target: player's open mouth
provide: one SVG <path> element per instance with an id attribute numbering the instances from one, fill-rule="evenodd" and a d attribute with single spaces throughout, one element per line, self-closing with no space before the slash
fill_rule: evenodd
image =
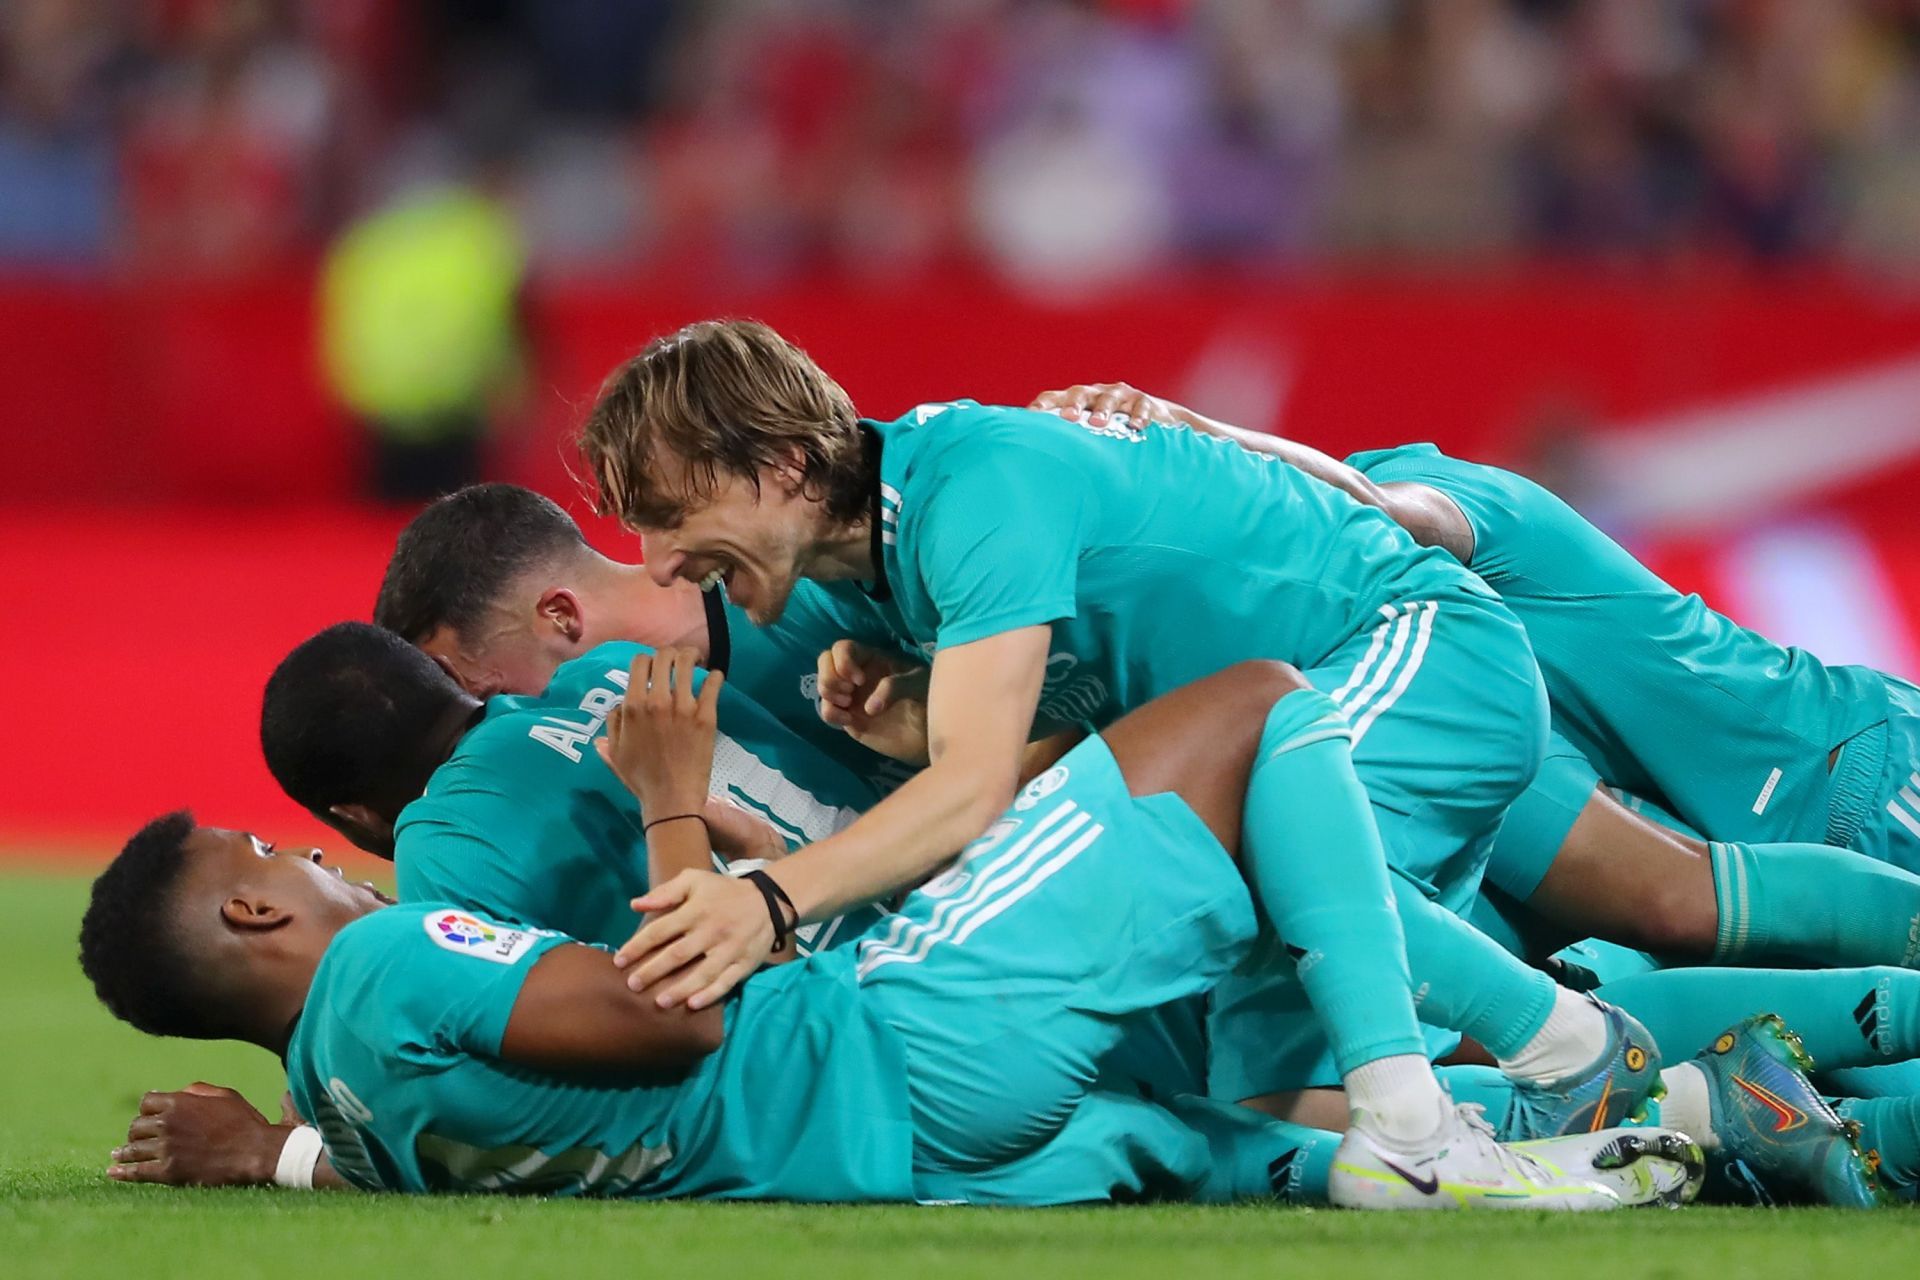
<path id="1" fill-rule="evenodd" d="M 709 592 L 720 586 L 726 587 L 731 597 L 734 587 L 734 577 L 737 571 L 737 566 L 727 565 L 717 565 L 696 581 L 702 592 Z"/>

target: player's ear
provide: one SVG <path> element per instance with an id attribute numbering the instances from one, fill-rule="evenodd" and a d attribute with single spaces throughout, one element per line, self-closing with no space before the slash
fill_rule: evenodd
<path id="1" fill-rule="evenodd" d="M 230 927 L 249 932 L 258 932 L 281 928 L 293 918 L 287 909 L 276 905 L 257 892 L 230 897 L 222 905 L 222 917 Z"/>
<path id="2" fill-rule="evenodd" d="M 358 848 L 390 861 L 393 857 L 393 826 L 391 821 L 383 817 L 367 804 L 336 804 L 319 816 L 331 827 L 345 836 Z"/>
<path id="3" fill-rule="evenodd" d="M 563 636 L 571 644 L 577 644 L 584 633 L 584 624 L 581 606 L 577 596 L 568 588 L 554 587 L 542 592 L 536 603 L 537 626 L 543 632 L 551 631 Z"/>
<path id="4" fill-rule="evenodd" d="M 497 671 L 462 654 L 450 654 L 428 651 L 428 655 L 440 670 L 469 695 L 484 701 L 504 691 L 504 681 Z"/>
<path id="5" fill-rule="evenodd" d="M 777 460 L 771 468 L 791 497 L 801 493 L 806 481 L 806 467 L 805 456 L 797 446 L 790 445 L 780 451 Z"/>

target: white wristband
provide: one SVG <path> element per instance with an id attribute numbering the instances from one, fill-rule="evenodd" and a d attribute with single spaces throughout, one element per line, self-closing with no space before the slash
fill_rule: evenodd
<path id="1" fill-rule="evenodd" d="M 324 1148 L 319 1130 L 311 1126 L 303 1125 L 294 1129 L 289 1135 L 281 1151 L 273 1178 L 274 1184 L 286 1188 L 308 1190 L 313 1188 L 314 1172 Z"/>

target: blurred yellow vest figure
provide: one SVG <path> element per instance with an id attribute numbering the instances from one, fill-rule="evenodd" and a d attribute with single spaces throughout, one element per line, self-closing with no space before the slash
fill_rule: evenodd
<path id="1" fill-rule="evenodd" d="M 520 366 L 519 293 L 526 263 L 518 227 L 506 207 L 474 189 L 452 186 L 417 192 L 359 221 L 343 234 L 327 255 L 321 290 L 321 337 L 326 375 L 335 394 L 372 432 L 375 444 L 374 487 L 379 496 L 394 499 L 426 498 L 477 479 L 489 411 L 518 377 Z"/>

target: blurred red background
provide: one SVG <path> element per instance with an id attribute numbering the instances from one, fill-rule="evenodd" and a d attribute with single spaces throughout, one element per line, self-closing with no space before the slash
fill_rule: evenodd
<path id="1" fill-rule="evenodd" d="M 1834 277 L 1633 280 L 1598 271 L 1534 269 L 1488 279 L 1391 274 L 1290 284 L 1177 281 L 1077 305 L 1046 306 L 975 275 L 893 292 L 825 283 L 727 297 L 726 312 L 762 316 L 809 346 L 870 414 L 890 416 L 921 400 L 965 396 L 1013 402 L 1067 381 L 1121 378 L 1338 452 L 1415 440 L 1548 473 L 1664 571 L 1766 629 L 1906 670 L 1920 626 L 1920 569 L 1907 499 L 1920 475 L 1919 402 L 1902 379 L 1920 357 L 1920 298 Z M 0 793 L 0 832 L 94 849 L 160 809 L 192 803 L 210 820 L 301 833 L 313 826 L 276 793 L 253 744 L 258 692 L 274 661 L 312 629 L 367 612 L 402 512 L 357 500 L 361 443 L 328 400 L 314 368 L 311 285 L 295 275 L 192 287 L 0 285 L 0 351 L 10 398 L 8 463 L 0 475 L 0 583 L 15 612 L 0 641 L 0 675 L 13 695 L 19 747 Z M 566 434 L 604 371 L 648 336 L 721 307 L 717 301 L 641 279 L 536 292 L 542 374 L 532 423 L 500 445 L 494 470 L 565 499 L 610 554 L 637 552 L 617 531 L 589 519 L 567 468 Z M 1774 477 L 1763 464 L 1781 451 L 1810 460 Z"/>

